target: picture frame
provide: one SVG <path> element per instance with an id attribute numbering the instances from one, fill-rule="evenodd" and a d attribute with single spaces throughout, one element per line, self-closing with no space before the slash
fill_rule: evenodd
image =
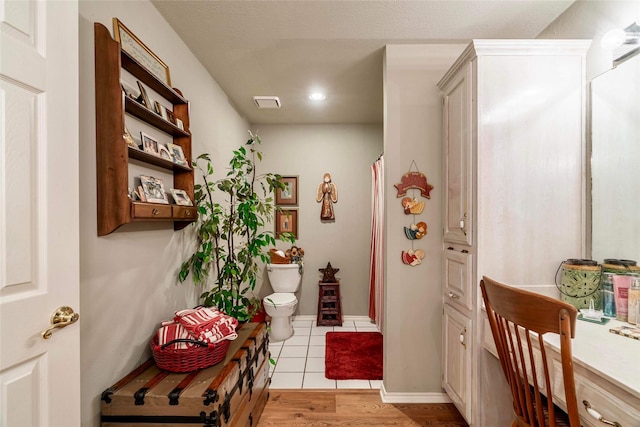
<path id="1" fill-rule="evenodd" d="M 178 128 L 185 131 L 183 121 L 181 119 L 177 118 L 175 118 L 175 123 Z"/>
<path id="2" fill-rule="evenodd" d="M 140 201 L 145 202 L 147 201 L 143 189 L 142 185 L 140 185 L 137 187 L 137 191 L 136 193 L 138 196 L 140 200 Z"/>
<path id="3" fill-rule="evenodd" d="M 144 175 L 140 175 L 140 179 L 143 192 L 145 198 L 147 202 L 154 203 L 169 204 L 168 198 L 164 188 L 163 182 L 161 179 L 148 176 Z"/>
<path id="4" fill-rule="evenodd" d="M 158 146 L 159 156 L 164 159 L 173 162 L 173 157 L 169 150 L 168 149 L 164 144 L 159 143 Z"/>
<path id="5" fill-rule="evenodd" d="M 188 165 L 188 163 L 184 154 L 182 147 L 178 145 L 172 143 L 168 143 L 167 148 L 171 156 L 174 163 L 182 165 Z"/>
<path id="6" fill-rule="evenodd" d="M 157 115 L 162 116 L 163 116 L 162 112 L 164 107 L 157 101 L 155 100 L 153 100 L 153 110 Z"/>
<path id="7" fill-rule="evenodd" d="M 171 189 L 170 191 L 173 199 L 174 199 L 176 205 L 185 206 L 193 206 L 193 203 L 189 196 L 186 192 L 185 190 L 177 189 Z"/>
<path id="8" fill-rule="evenodd" d="M 139 81 L 137 81 L 138 86 L 140 90 L 140 97 L 143 105 L 147 108 L 153 111 L 154 111 L 154 108 L 147 94 L 146 89 L 143 84 Z"/>
<path id="9" fill-rule="evenodd" d="M 298 236 L 298 210 L 292 209 L 287 209 L 285 210 L 276 210 L 275 217 L 275 234 L 276 238 L 279 238 L 281 234 L 286 232 L 292 234 L 297 240 Z"/>
<path id="10" fill-rule="evenodd" d="M 276 191 L 276 205 L 291 206 L 298 206 L 298 176 L 282 176 L 280 181 L 284 183 L 286 187 L 285 189 L 278 188 Z"/>
<path id="11" fill-rule="evenodd" d="M 175 115 L 172 110 L 166 109 L 167 121 L 168 121 L 173 124 L 177 123 L 176 122 L 176 118 Z"/>
<path id="12" fill-rule="evenodd" d="M 123 81 L 121 81 L 121 87 L 126 97 L 130 98 L 140 103 L 141 102 L 140 93 L 139 89 L 137 89 L 128 83 Z"/>
<path id="13" fill-rule="evenodd" d="M 158 156 L 160 156 L 160 150 L 158 141 L 153 138 L 149 135 L 141 131 L 140 134 L 141 138 L 142 150 L 145 152 Z"/>
<path id="14" fill-rule="evenodd" d="M 154 53 L 136 36 L 117 18 L 113 17 L 114 39 L 121 44 L 121 49 L 131 56 L 135 60 L 138 62 L 152 74 L 169 87 L 171 87 L 170 71 L 168 66 Z"/>
<path id="15" fill-rule="evenodd" d="M 138 147 L 129 131 L 128 130 L 126 126 L 125 126 L 123 134 L 123 138 L 127 145 L 133 148 L 139 149 L 138 148 Z"/>
<path id="16" fill-rule="evenodd" d="M 167 113 L 168 109 L 163 105 L 160 105 L 160 114 L 165 121 L 169 121 L 169 118 Z"/>

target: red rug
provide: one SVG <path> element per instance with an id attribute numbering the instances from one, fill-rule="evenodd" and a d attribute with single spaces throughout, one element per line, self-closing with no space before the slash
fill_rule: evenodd
<path id="1" fill-rule="evenodd" d="M 378 332 L 327 332 L 326 337 L 325 378 L 340 380 L 350 379 L 373 380 L 383 380 L 383 335 Z"/>

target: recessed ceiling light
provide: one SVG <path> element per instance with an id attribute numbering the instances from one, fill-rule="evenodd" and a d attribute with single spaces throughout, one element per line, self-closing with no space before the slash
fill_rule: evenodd
<path id="1" fill-rule="evenodd" d="M 326 97 L 323 93 L 317 92 L 316 92 L 309 95 L 309 99 L 313 101 L 321 101 L 325 99 Z"/>

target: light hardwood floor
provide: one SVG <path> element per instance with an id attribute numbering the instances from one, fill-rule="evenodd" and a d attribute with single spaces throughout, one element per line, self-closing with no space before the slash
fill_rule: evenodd
<path id="1" fill-rule="evenodd" d="M 453 427 L 467 427 L 466 423 L 453 404 L 385 404 L 381 402 L 379 390 L 297 390 L 271 389 L 269 399 L 257 427 L 285 426 L 290 427 L 309 427 L 314 426 L 329 427 L 336 426 L 399 427 L 430 426 Z"/>

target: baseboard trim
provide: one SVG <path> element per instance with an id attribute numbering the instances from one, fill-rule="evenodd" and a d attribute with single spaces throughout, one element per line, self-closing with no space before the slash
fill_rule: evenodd
<path id="1" fill-rule="evenodd" d="M 380 396 L 383 403 L 451 403 L 452 401 L 446 393 L 437 393 L 429 392 L 425 393 L 413 392 L 387 392 L 383 382 L 380 387 Z"/>
<path id="2" fill-rule="evenodd" d="M 343 321 L 349 321 L 368 322 L 375 326 L 375 323 L 371 322 L 371 319 L 367 316 L 363 316 L 343 315 Z M 294 315 L 292 319 L 294 321 L 313 321 L 317 320 L 317 315 Z"/>

